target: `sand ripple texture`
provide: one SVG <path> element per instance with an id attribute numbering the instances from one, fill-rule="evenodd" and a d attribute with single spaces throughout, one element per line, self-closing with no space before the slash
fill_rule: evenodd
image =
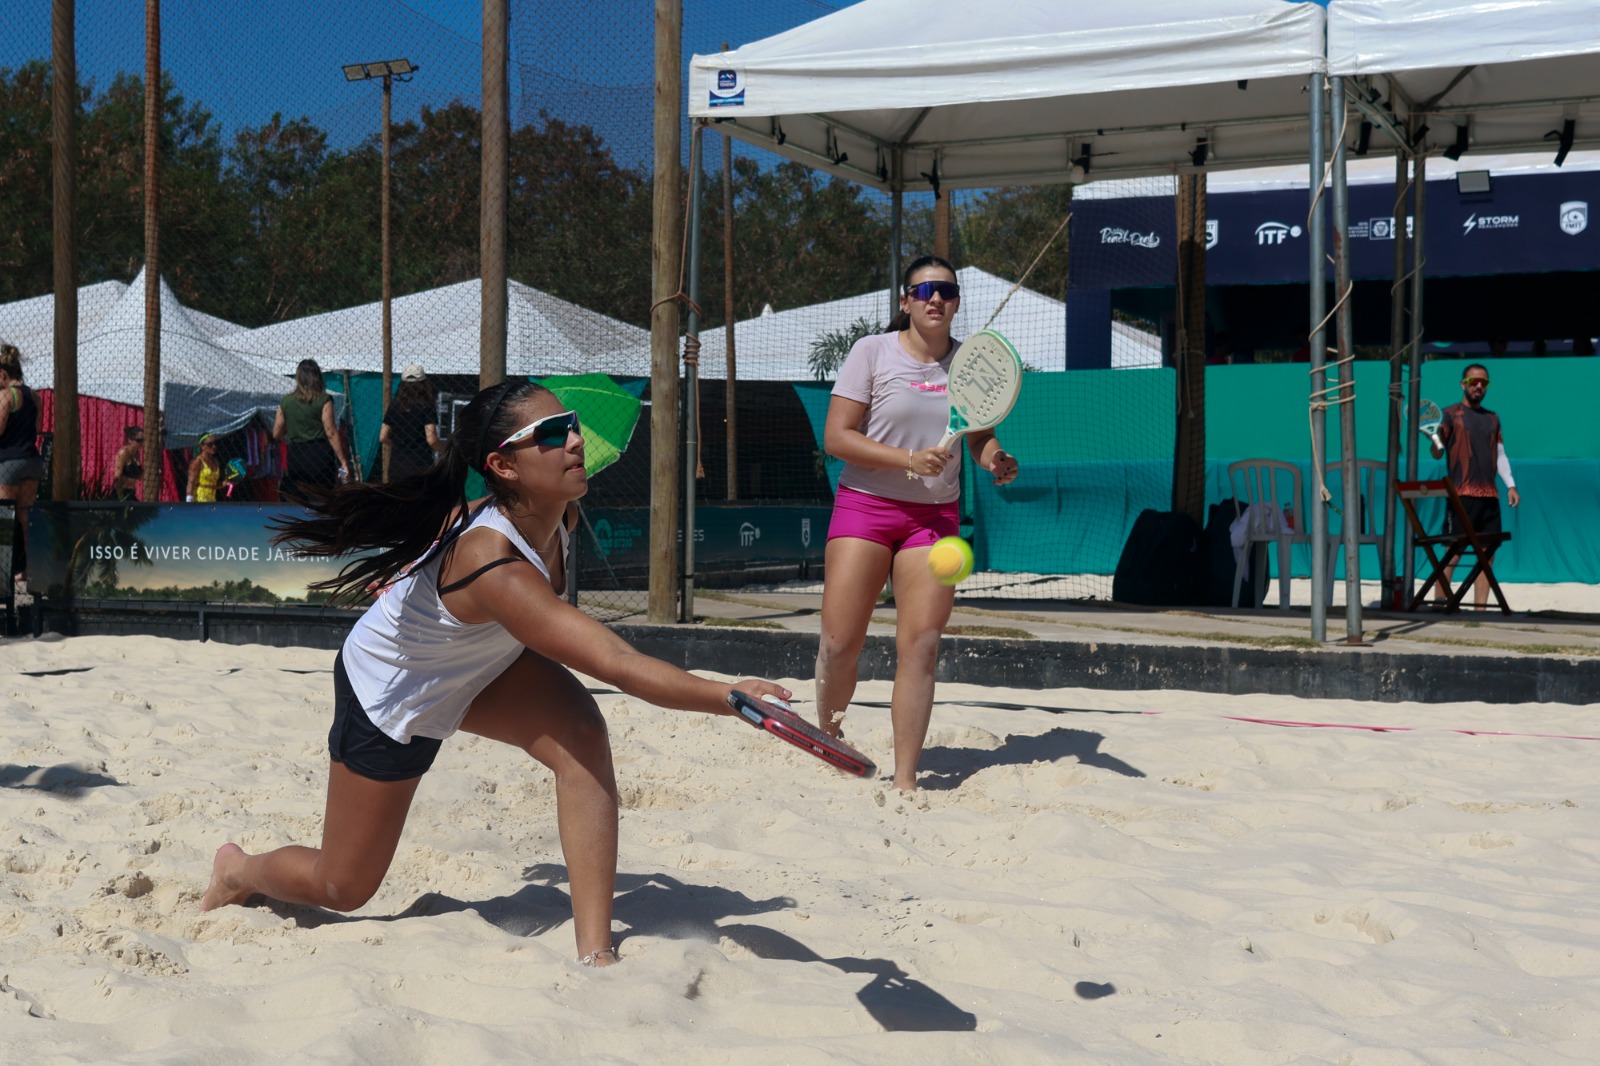
<path id="1" fill-rule="evenodd" d="M 864 1063 L 1587 1064 L 1600 1046 L 1600 741 L 1502 734 L 1600 735 L 1600 707 L 1366 704 L 1263 697 L 941 686 L 917 796 L 847 777 L 737 721 L 666 712 L 589 683 L 610 724 L 624 808 L 615 922 L 624 964 L 602 972 L 577 967 L 550 775 L 522 754 L 463 734 L 450 741 L 420 791 L 387 884 L 355 915 L 261 902 L 202 915 L 197 908 L 216 846 L 231 839 L 251 851 L 319 840 L 333 654 L 132 637 L 0 642 L 0 1063 L 65 1063 Z M 846 729 L 885 768 L 891 763 L 887 683 L 863 683 Z M 1403 731 L 1270 725 L 1239 718 L 1393 727 Z"/>

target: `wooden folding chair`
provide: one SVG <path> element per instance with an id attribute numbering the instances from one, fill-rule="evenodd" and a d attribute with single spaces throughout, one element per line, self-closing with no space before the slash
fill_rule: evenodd
<path id="1" fill-rule="evenodd" d="M 1508 531 L 1482 535 L 1474 529 L 1452 484 L 1446 480 L 1396 481 L 1396 490 L 1413 533 L 1414 545 L 1423 549 L 1433 570 L 1410 600 L 1407 609 L 1414 612 L 1422 605 L 1436 583 L 1446 598 L 1443 609 L 1448 612 L 1458 611 L 1466 591 L 1471 588 L 1480 574 L 1485 576 L 1502 613 L 1512 613 L 1490 566 L 1494 552 L 1512 536 Z M 1442 498 L 1454 518 L 1453 527 L 1457 532 L 1432 534 L 1424 528 L 1417 514 L 1415 500 Z M 1467 576 L 1452 589 L 1446 574 L 1460 559 L 1470 554 L 1475 561 Z M 1444 548 L 1442 558 L 1434 549 Z"/>

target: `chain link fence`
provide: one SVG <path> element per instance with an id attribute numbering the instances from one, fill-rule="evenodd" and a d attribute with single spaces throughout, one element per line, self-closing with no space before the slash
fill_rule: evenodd
<path id="1" fill-rule="evenodd" d="M 242 6 L 171 0 L 161 6 L 160 427 L 144 427 L 143 10 L 122 1 L 78 0 L 78 327 L 82 497 L 147 496 L 139 434 L 154 429 L 161 466 L 155 498 L 275 502 L 290 471 L 286 434 L 317 435 L 295 405 L 333 400 L 335 453 L 360 480 L 395 478 L 428 463 L 453 433 L 455 411 L 478 389 L 481 27 L 390 0 L 323 5 L 277 0 Z M 648 4 L 512 3 L 508 374 L 541 380 L 583 413 L 593 474 L 577 543 L 581 605 L 606 620 L 644 612 L 648 574 L 640 553 L 649 525 L 651 182 L 654 26 Z M 1015 342 L 1032 373 L 1002 438 L 1024 463 L 1024 478 L 1005 496 L 969 477 L 964 515 L 982 567 L 962 595 L 1107 596 L 1130 493 L 1156 507 L 1171 478 L 1172 384 L 1164 363 L 1160 296 L 1112 308 L 1111 354 L 1103 370 L 1067 372 L 1076 271 L 1093 260 L 1092 237 L 1073 225 L 1050 240 L 1075 203 L 1070 187 L 970 190 L 904 197 L 902 263 L 947 242 L 964 291 L 958 336 L 993 322 Z M 889 200 L 717 134 L 703 132 L 698 504 L 829 506 L 837 472 L 819 444 L 828 386 L 853 337 L 884 328 L 891 313 Z M 41 395 L 43 432 L 53 430 L 50 84 L 50 4 L 0 7 L 0 336 L 21 349 L 26 383 Z M 812 0 L 773 0 L 759 5 L 687 0 L 684 57 L 764 38 L 845 5 Z M 717 570 L 708 562 L 702 585 L 805 579 L 806 566 Z M 387 143 L 389 327 L 384 329 L 384 181 Z M 1123 279 L 1124 288 L 1170 286 L 1171 278 Z M 1146 191 L 1170 199 L 1170 181 Z"/>

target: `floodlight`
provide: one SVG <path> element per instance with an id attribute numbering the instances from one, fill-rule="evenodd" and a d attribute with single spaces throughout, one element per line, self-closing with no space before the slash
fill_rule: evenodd
<path id="1" fill-rule="evenodd" d="M 418 71 L 420 67 L 411 63 L 407 58 L 341 66 L 348 81 L 357 81 L 408 75 Z"/>
<path id="2" fill-rule="evenodd" d="M 1459 171 L 1456 175 L 1456 180 L 1458 195 L 1489 194 L 1492 190 L 1491 173 L 1485 169 L 1476 171 Z"/>

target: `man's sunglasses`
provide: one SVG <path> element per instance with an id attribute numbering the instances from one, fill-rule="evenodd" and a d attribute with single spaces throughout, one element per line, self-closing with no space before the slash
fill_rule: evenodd
<path id="1" fill-rule="evenodd" d="M 927 302 L 936 294 L 946 301 L 957 299 L 960 295 L 960 287 L 956 282 L 946 281 L 924 281 L 907 287 L 907 295 L 918 302 Z"/>
<path id="2" fill-rule="evenodd" d="M 573 411 L 566 411 L 538 419 L 520 429 L 500 443 L 496 450 L 530 439 L 540 446 L 563 446 L 572 432 L 580 432 L 579 415 Z"/>
<path id="3" fill-rule="evenodd" d="M 1489 379 L 1484 377 L 1470 377 L 1462 379 L 1462 386 L 1482 385 L 1486 390 L 1489 386 Z"/>

